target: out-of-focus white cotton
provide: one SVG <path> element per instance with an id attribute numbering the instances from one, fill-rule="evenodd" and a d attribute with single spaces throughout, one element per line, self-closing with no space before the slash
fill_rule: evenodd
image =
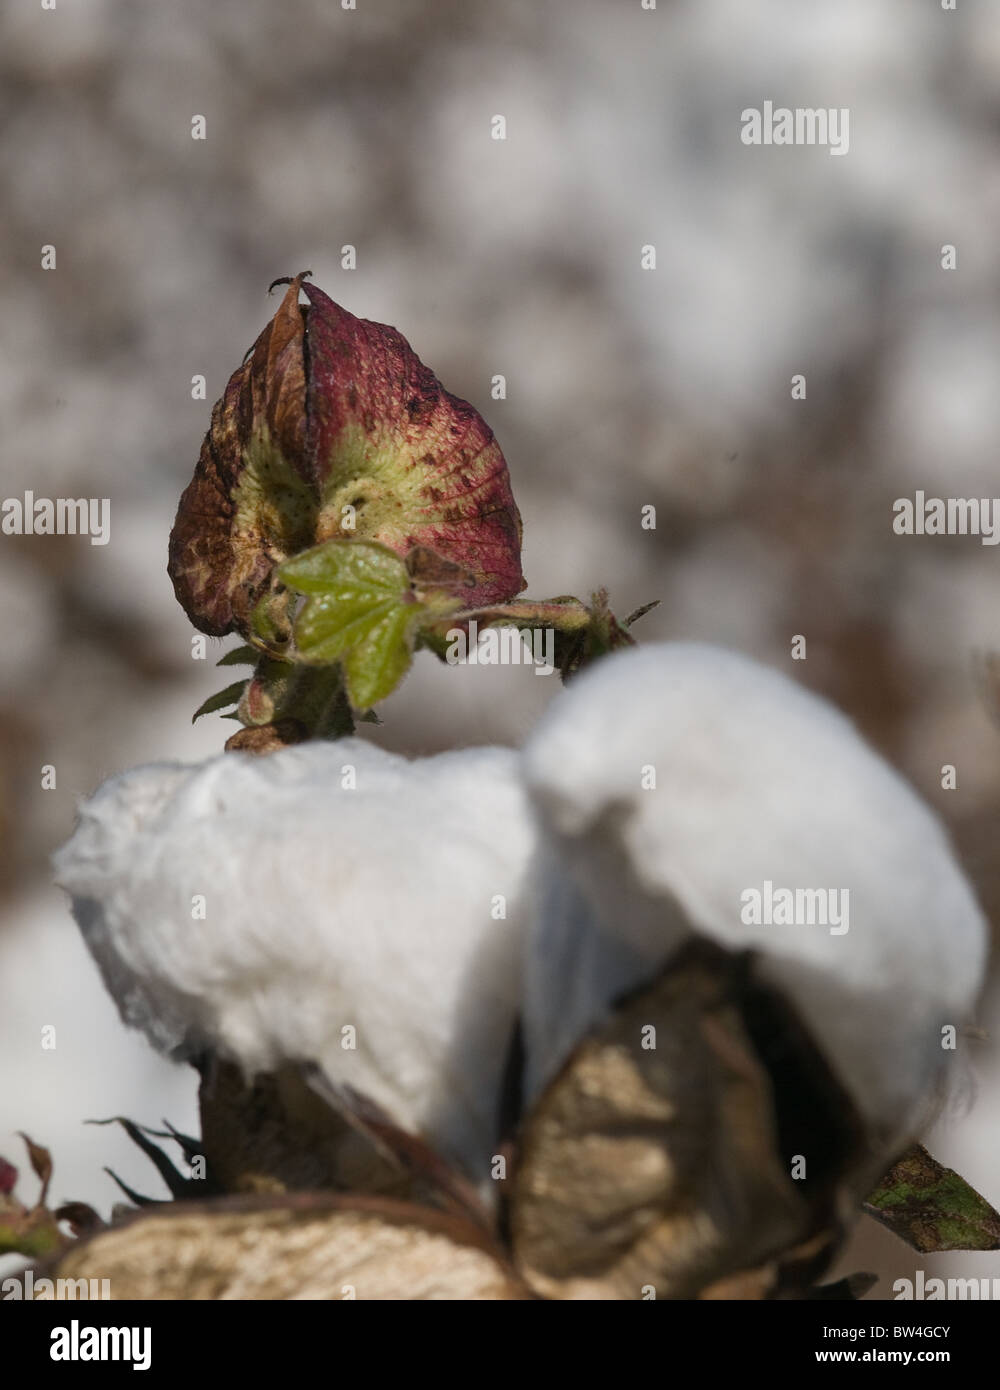
<path id="1" fill-rule="evenodd" d="M 986 927 L 939 819 L 833 707 L 787 678 L 740 655 L 701 644 L 651 644 L 615 654 L 582 673 L 550 706 L 525 748 L 523 771 L 546 832 L 549 879 L 527 950 L 526 1015 L 530 1096 L 549 1078 L 582 1031 L 600 1018 L 615 995 L 644 981 L 694 932 L 732 949 L 753 948 L 761 953 L 763 976 L 785 990 L 875 1131 L 894 1137 L 911 1119 L 944 1058 L 942 1027 L 962 1024 L 978 992 L 984 965 Z M 815 921 L 748 924 L 742 919 L 745 890 L 767 891 L 813 889 L 849 891 L 848 931 L 837 934 Z"/>

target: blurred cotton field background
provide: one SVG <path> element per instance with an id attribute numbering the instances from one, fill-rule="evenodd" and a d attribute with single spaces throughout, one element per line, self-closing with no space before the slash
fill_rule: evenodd
<path id="1" fill-rule="evenodd" d="M 104 1162 L 146 1192 L 162 1192 L 147 1163 L 115 1131 L 82 1127 L 95 1115 L 196 1126 L 193 1073 L 171 1068 L 120 1026 L 59 895 L 47 885 L 47 856 L 72 830 L 75 800 L 129 764 L 215 753 L 233 727 L 212 716 L 191 727 L 191 711 L 228 678 L 192 654 L 190 630 L 165 574 L 167 536 L 217 396 L 275 307 L 268 281 L 310 267 L 318 284 L 353 313 L 397 326 L 449 389 L 478 406 L 503 446 L 525 525 L 524 569 L 535 597 L 608 587 L 617 613 L 660 598 L 638 636 L 712 639 L 776 665 L 835 700 L 948 820 L 989 913 L 1000 908 L 994 839 L 1000 822 L 1000 737 L 973 679 L 973 652 L 1000 648 L 1000 553 L 975 537 L 896 537 L 891 505 L 898 496 L 991 497 L 999 493 L 1000 367 L 1000 12 L 987 0 L 961 0 L 955 12 L 906 0 L 659 0 L 655 12 L 631 0 L 359 0 L 353 12 L 330 0 L 57 1 L 6 6 L 0 43 L 3 496 L 110 497 L 111 543 L 99 548 L 83 537 L 0 536 L 0 1059 L 0 1152 L 21 1164 L 19 1128 L 54 1150 L 54 1199 L 89 1199 L 105 1214 L 116 1195 Z M 370 737 L 408 753 L 523 738 L 556 687 L 526 667 L 447 669 L 423 653 Z M 973 1113 L 938 1126 L 931 1149 L 999 1203 L 1000 1082 L 994 1041 L 979 1044 L 979 1098 Z M 850 109 L 850 152 L 741 144 L 741 111 L 775 105 Z M 918 1256 L 865 1221 L 843 1266 L 879 1270 L 878 1297 L 917 1268 L 968 1277 L 1000 1274 L 997 1255 Z M 807 661 L 789 659 L 795 634 L 807 637 Z M 956 766 L 957 789 L 941 790 L 942 765 Z M 957 247 L 957 270 L 942 270 L 942 246 Z M 794 373 L 806 375 L 807 399 L 791 399 Z M 56 247 L 57 269 L 41 270 L 42 246 Z M 42 1050 L 41 1028 L 52 1023 L 58 1046 Z M 506 140 L 491 139 L 493 116 L 505 116 Z M 642 247 L 655 246 L 656 270 L 641 268 Z M 506 400 L 491 398 L 494 375 L 506 377 Z M 656 506 L 656 531 L 639 524 L 647 504 Z M 207 378 L 207 400 L 191 398 L 197 374 Z M 42 766 L 56 768 L 56 788 L 42 790 Z M 345 245 L 356 247 L 357 269 L 341 268 Z"/>

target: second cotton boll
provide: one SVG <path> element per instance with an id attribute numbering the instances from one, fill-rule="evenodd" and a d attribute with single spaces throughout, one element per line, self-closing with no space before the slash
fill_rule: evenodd
<path id="1" fill-rule="evenodd" d="M 613 1000 L 651 980 L 681 946 L 699 936 L 728 949 L 757 951 L 761 977 L 785 993 L 863 1116 L 876 1151 L 889 1152 L 912 1128 L 949 1052 L 942 1046 L 966 1020 L 982 981 L 986 941 L 983 917 L 938 819 L 832 706 L 781 675 L 735 653 L 697 644 L 657 644 L 612 655 L 585 672 L 553 702 L 525 749 L 523 770 L 544 827 L 548 869 L 525 965 L 529 1101 L 554 1075 L 582 1033 L 605 1017 Z"/>

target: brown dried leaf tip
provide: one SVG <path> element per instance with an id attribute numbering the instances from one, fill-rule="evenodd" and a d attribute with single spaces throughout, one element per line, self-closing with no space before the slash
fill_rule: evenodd
<path id="1" fill-rule="evenodd" d="M 17 1168 L 0 1156 L 0 1255 L 17 1254 L 34 1259 L 51 1256 L 67 1247 L 69 1239 L 59 1228 L 59 1222 L 65 1220 L 71 1223 L 75 1233 L 84 1225 L 93 1228 L 100 1220 L 89 1207 L 79 1203 L 66 1204 L 53 1212 L 46 1203 L 54 1165 L 49 1150 L 21 1132 L 31 1167 L 40 1184 L 40 1192 L 31 1207 L 19 1200 L 14 1191 L 18 1177 Z"/>
<path id="2" fill-rule="evenodd" d="M 171 536 L 168 569 L 178 599 L 195 626 L 208 634 L 250 633 L 250 614 L 260 599 L 276 588 L 275 566 L 321 541 L 342 537 L 381 542 L 402 556 L 422 545 L 472 578 L 463 584 L 462 600 L 470 606 L 504 601 L 524 589 L 520 563 L 521 520 L 510 489 L 506 463 L 489 427 L 471 405 L 449 394 L 394 328 L 354 317 L 305 280 L 306 271 L 291 279 L 281 305 L 216 403 L 193 480 L 183 494 Z M 280 633 L 289 596 L 278 589 L 270 615 Z"/>

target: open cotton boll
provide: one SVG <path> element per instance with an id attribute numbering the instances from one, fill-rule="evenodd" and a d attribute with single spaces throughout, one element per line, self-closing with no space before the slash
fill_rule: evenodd
<path id="1" fill-rule="evenodd" d="M 316 1061 L 334 1084 L 346 1084 L 381 1105 L 400 1127 L 422 1135 L 479 1179 L 488 1176 L 504 1062 L 520 1002 L 517 905 L 534 834 L 512 751 L 480 748 L 411 761 L 353 738 L 334 743 L 309 742 L 262 757 L 230 752 L 199 766 L 151 765 L 111 778 L 81 809 L 78 829 L 55 858 L 57 881 L 72 894 L 74 915 L 126 1022 L 142 1029 L 160 1049 L 185 1056 L 208 1047 L 253 1074 L 290 1061 Z M 506 901 L 506 918 L 497 915 L 498 895 Z"/>
<path id="2" fill-rule="evenodd" d="M 649 979 L 677 948 L 698 933 L 730 948 L 760 951 L 760 974 L 789 997 L 875 1134 L 892 1144 L 911 1124 L 947 1053 L 942 1029 L 962 1026 L 982 980 L 986 937 L 983 917 L 938 819 L 829 703 L 743 656 L 699 644 L 657 644 L 612 654 L 579 676 L 550 706 L 523 753 L 524 773 L 547 834 L 548 880 L 528 949 L 525 1007 L 529 1097 L 548 1080 L 578 1038 L 620 994 Z"/>

